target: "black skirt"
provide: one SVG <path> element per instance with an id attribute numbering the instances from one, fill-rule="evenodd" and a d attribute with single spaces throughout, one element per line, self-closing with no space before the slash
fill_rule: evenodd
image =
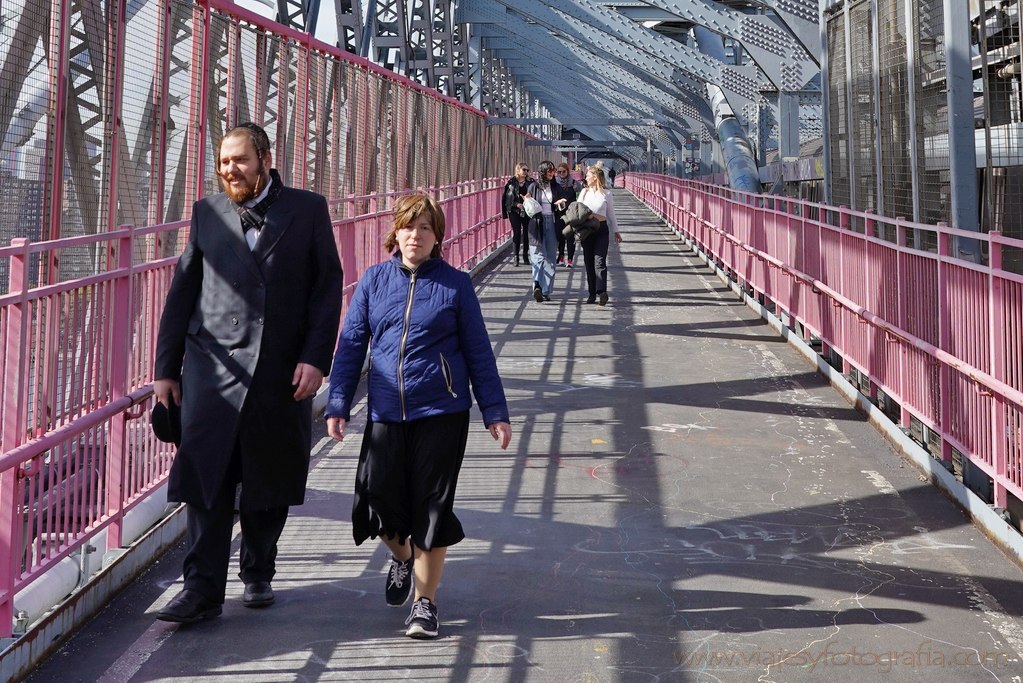
<path id="1" fill-rule="evenodd" d="M 379 536 L 394 537 L 403 540 L 410 537 L 415 546 L 427 551 L 456 544 L 465 537 L 461 524 L 452 511 L 457 481 L 467 442 L 469 413 L 465 412 L 435 416 L 404 423 L 367 423 L 357 468 L 352 515 L 354 541 L 358 546 L 367 539 Z"/>

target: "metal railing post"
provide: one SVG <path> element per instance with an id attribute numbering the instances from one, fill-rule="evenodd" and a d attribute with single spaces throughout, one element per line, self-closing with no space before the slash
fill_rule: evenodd
<path id="1" fill-rule="evenodd" d="M 31 311 L 27 296 L 29 287 L 29 239 L 17 238 L 11 244 L 22 249 L 21 253 L 11 258 L 10 263 L 8 292 L 21 294 L 18 302 L 8 308 L 7 341 L 4 350 L 4 361 L 6 372 L 3 393 L 4 406 L 0 452 L 8 452 L 21 444 L 25 431 L 27 403 L 22 396 L 28 381 L 28 367 L 29 331 L 31 324 Z M 0 637 L 11 637 L 13 629 L 15 582 L 21 572 L 23 521 L 23 513 L 18 484 L 21 467 L 0 471 Z"/>
<path id="2" fill-rule="evenodd" d="M 993 231 L 989 234 L 990 244 L 989 260 L 990 264 L 988 279 L 990 292 L 988 317 L 989 325 L 988 335 L 990 366 L 987 370 L 996 378 L 1005 382 L 1007 377 L 1003 351 L 1005 326 L 1004 313 L 1004 298 L 1005 294 L 1004 279 L 996 275 L 1003 267 L 1003 244 L 999 241 L 1001 231 Z M 992 396 L 990 412 L 992 463 L 995 473 L 993 480 L 993 489 L 994 505 L 1005 510 L 1008 502 L 1008 492 L 1005 485 L 1008 474 L 1008 430 L 1007 419 L 1008 411 L 1007 398 L 995 392 Z"/>
<path id="3" fill-rule="evenodd" d="M 952 407 L 951 403 L 952 371 L 948 366 L 943 364 L 939 369 L 939 399 L 940 403 L 941 459 L 945 466 L 951 471 L 952 467 L 952 447 L 945 435 L 952 425 Z M 938 233 L 938 252 L 936 288 L 939 293 L 944 292 L 946 267 L 944 259 L 951 255 L 952 244 L 950 235 L 944 231 Z M 945 349 L 949 348 L 950 335 L 948 303 L 939 295 L 938 304 L 938 348 Z M 938 223 L 939 227 L 949 227 L 945 223 Z"/>
<path id="4" fill-rule="evenodd" d="M 115 401 L 127 395 L 130 390 L 129 362 L 132 355 L 132 306 L 134 287 L 133 260 L 135 226 L 122 226 L 127 228 L 128 234 L 116 242 L 117 252 L 110 255 L 116 258 L 119 275 L 113 284 L 112 325 L 110 331 L 110 358 L 111 398 Z M 107 550 L 121 547 L 122 541 L 125 479 L 128 468 L 129 450 L 126 437 L 128 420 L 127 412 L 121 411 L 111 420 L 109 436 L 107 440 L 105 479 L 105 510 L 112 518 L 107 537 Z"/>

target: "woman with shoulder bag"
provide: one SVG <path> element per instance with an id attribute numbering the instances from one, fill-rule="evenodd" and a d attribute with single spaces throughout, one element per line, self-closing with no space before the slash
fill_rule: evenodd
<path id="1" fill-rule="evenodd" d="M 617 243 L 621 243 L 623 239 L 618 229 L 614 208 L 612 192 L 607 187 L 602 165 L 598 163 L 587 170 L 586 177 L 586 186 L 578 196 L 578 200 L 586 205 L 592 211 L 592 217 L 599 221 L 599 228 L 582 243 L 588 290 L 587 303 L 597 303 L 601 306 L 606 305 L 608 299 L 606 259 L 612 232 Z"/>
<path id="2" fill-rule="evenodd" d="M 511 224 L 515 259 L 515 266 L 520 265 L 520 242 L 522 246 L 522 263 L 529 263 L 529 244 L 523 233 L 529 220 L 523 209 L 523 198 L 529 194 L 534 183 L 528 176 L 530 170 L 526 162 L 518 162 L 515 167 L 515 175 L 506 182 L 501 199 L 501 209 L 502 217 L 509 220 Z"/>
<path id="3" fill-rule="evenodd" d="M 532 295 L 537 302 L 549 302 L 554 280 L 557 240 L 555 229 L 554 208 L 565 206 L 564 199 L 560 198 L 560 189 L 554 181 L 554 163 L 545 160 L 539 165 L 537 182 L 531 187 L 531 196 L 539 205 L 540 211 L 529 219 L 528 230 L 530 261 L 532 265 L 533 283 Z"/>

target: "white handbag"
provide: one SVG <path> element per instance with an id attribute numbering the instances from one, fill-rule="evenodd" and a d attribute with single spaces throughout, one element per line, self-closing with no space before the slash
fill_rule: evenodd
<path id="1" fill-rule="evenodd" d="M 523 209 L 526 215 L 530 218 L 540 213 L 542 209 L 541 205 L 535 198 L 526 196 L 524 199 L 523 204 Z"/>

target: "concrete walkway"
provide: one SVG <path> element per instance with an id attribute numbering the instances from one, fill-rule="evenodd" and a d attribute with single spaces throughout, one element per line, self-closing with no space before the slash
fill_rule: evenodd
<path id="1" fill-rule="evenodd" d="M 180 589 L 181 548 L 163 558 L 28 680 L 33 681 L 200 681 L 210 683 L 242 681 L 804 681 L 1019 681 L 1023 675 L 1023 600 L 1019 570 L 912 467 L 896 457 L 881 436 L 629 194 L 619 190 L 616 197 L 625 244 L 611 248 L 611 300 L 606 309 L 587 304 L 583 268 L 559 270 L 552 303 L 533 302 L 528 268 L 511 266 L 511 252 L 480 278 L 481 298 L 511 405 L 515 433 L 510 450 L 502 453 L 479 424 L 471 434 L 456 507 L 469 538 L 452 548 L 439 597 L 441 639 L 417 642 L 403 637 L 405 611 L 383 605 L 385 554 L 375 541 L 354 547 L 348 518 L 359 438 L 317 442 L 307 505 L 293 510 L 280 554 L 276 606 L 259 611 L 240 606 L 241 583 L 232 578 L 223 617 L 187 628 L 153 621 L 153 613 Z"/>

